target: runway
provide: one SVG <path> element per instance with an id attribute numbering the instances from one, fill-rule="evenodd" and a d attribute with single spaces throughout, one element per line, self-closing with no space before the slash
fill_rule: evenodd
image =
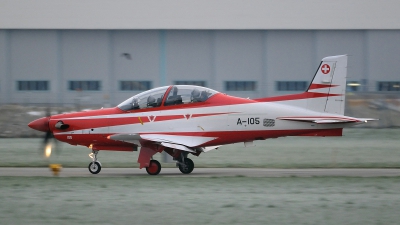
<path id="1" fill-rule="evenodd" d="M 319 177 L 326 176 L 331 177 L 335 176 L 342 177 L 393 177 L 400 176 L 400 169 L 317 169 L 279 169 L 257 168 L 195 168 L 193 172 L 189 175 L 181 174 L 178 168 L 163 168 L 158 176 L 183 177 L 229 177 L 235 176 L 258 177 Z M 118 177 L 141 176 L 149 176 L 144 169 L 141 170 L 137 168 L 102 168 L 101 172 L 95 175 L 90 173 L 87 168 L 62 168 L 58 176 L 63 177 Z M 4 167 L 0 169 L 0 176 L 33 177 L 49 177 L 54 175 L 49 168 L 26 168 Z"/>

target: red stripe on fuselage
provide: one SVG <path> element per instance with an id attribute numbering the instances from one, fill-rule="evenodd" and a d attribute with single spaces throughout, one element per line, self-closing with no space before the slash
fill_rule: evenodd
<path id="1" fill-rule="evenodd" d="M 99 116 L 112 115 L 117 114 L 121 114 L 125 112 L 116 107 L 114 108 L 109 108 L 93 110 L 84 111 L 80 112 L 76 112 L 60 114 L 51 116 L 51 119 L 55 119 L 53 120 L 60 119 L 58 120 L 72 118 L 84 117 Z"/>
<path id="2" fill-rule="evenodd" d="M 229 112 L 225 113 L 216 113 L 200 114 L 192 114 L 191 118 L 202 117 L 209 116 L 222 115 L 231 114 L 234 112 Z"/>
<path id="3" fill-rule="evenodd" d="M 307 99 L 316 98 L 327 97 L 338 96 L 342 96 L 342 94 L 337 94 L 319 93 L 310 92 L 306 92 L 302 93 L 289 95 L 270 97 L 257 99 L 254 100 L 261 102 L 266 102 L 285 101 L 294 100 Z"/>
<path id="4" fill-rule="evenodd" d="M 314 84 L 314 83 L 310 85 L 309 90 L 316 89 L 326 88 L 340 86 L 338 85 L 322 84 Z"/>
<path id="5" fill-rule="evenodd" d="M 157 116 L 154 121 L 157 122 L 163 121 L 174 120 L 178 119 L 182 119 L 186 118 L 182 115 L 167 115 L 163 116 Z"/>
<path id="6" fill-rule="evenodd" d="M 124 118 L 97 118 L 77 119 L 71 118 L 62 120 L 64 123 L 70 125 L 69 129 L 64 130 L 60 130 L 60 132 L 65 132 L 77 130 L 88 129 L 100 128 L 104 127 L 113 126 L 123 125 L 136 124 L 146 123 L 150 120 L 146 117 L 140 117 L 140 121 L 138 117 L 126 117 Z M 50 125 L 52 128 L 57 122 L 57 120 L 51 120 Z M 54 130 L 57 131 L 59 130 Z"/>
<path id="7" fill-rule="evenodd" d="M 164 121 L 180 119 L 190 119 L 184 116 L 186 115 L 166 115 L 164 116 L 158 116 L 155 118 L 155 122 Z M 219 115 L 231 114 L 231 112 L 226 112 L 228 113 L 215 113 L 197 114 L 193 114 L 192 113 L 191 118 L 203 117 Z"/>

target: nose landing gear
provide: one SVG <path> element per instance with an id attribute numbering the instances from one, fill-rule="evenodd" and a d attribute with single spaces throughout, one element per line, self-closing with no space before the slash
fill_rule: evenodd
<path id="1" fill-rule="evenodd" d="M 94 150 L 92 150 L 92 153 L 88 156 L 92 158 L 92 162 L 90 163 L 88 167 L 89 171 L 93 174 L 98 174 L 101 170 L 101 164 L 97 159 L 97 157 L 98 151 Z"/>

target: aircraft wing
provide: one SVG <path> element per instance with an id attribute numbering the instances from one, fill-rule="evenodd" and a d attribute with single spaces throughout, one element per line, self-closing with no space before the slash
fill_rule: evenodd
<path id="1" fill-rule="evenodd" d="M 190 147 L 195 147 L 215 139 L 217 138 L 211 137 L 191 136 L 174 135 L 156 134 L 141 134 L 140 136 L 144 139 L 146 140 L 158 142 L 166 142 L 179 144 L 184 145 Z"/>
<path id="2" fill-rule="evenodd" d="M 118 134 L 110 135 L 108 138 L 112 140 L 122 141 L 125 142 L 132 143 L 136 145 L 141 146 L 141 141 L 147 141 L 154 142 L 160 145 L 171 148 L 185 151 L 195 153 L 194 149 L 195 147 L 210 141 L 216 139 L 215 137 L 187 136 L 179 135 L 155 134 L 137 134 L 131 133 L 133 134 Z M 207 147 L 206 151 L 210 151 Z M 211 149 L 219 147 L 217 146 Z"/>
<path id="3" fill-rule="evenodd" d="M 345 123 L 365 123 L 368 121 L 376 120 L 378 119 L 368 118 L 361 118 L 343 117 L 280 117 L 276 119 L 293 121 L 306 122 L 310 122 L 318 124 L 326 124 Z"/>
<path id="4" fill-rule="evenodd" d="M 140 142 L 141 138 L 139 134 L 115 134 L 107 137 L 108 139 L 113 140 L 125 142 L 134 144 L 140 146 L 141 146 Z"/>

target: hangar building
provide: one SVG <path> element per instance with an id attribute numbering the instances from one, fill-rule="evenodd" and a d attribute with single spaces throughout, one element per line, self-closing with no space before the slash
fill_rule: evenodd
<path id="1" fill-rule="evenodd" d="M 48 103 L 65 105 L 79 103 L 98 105 L 116 105 L 132 95 L 154 87 L 175 84 L 192 84 L 204 86 L 232 95 L 252 98 L 301 92 L 306 89 L 323 57 L 340 54 L 349 54 L 348 91 L 357 92 L 400 93 L 400 12 L 400 4 L 396 1 L 353 0 L 319 1 L 260 0 L 250 1 L 236 0 L 202 1 L 172 0 L 165 1 L 145 0 L 121 1 L 93 0 L 65 0 L 61 1 L 41 0 L 33 1 L 24 0 L 20 1 L 4 1 L 0 9 L 0 104 L 37 104 Z"/>

